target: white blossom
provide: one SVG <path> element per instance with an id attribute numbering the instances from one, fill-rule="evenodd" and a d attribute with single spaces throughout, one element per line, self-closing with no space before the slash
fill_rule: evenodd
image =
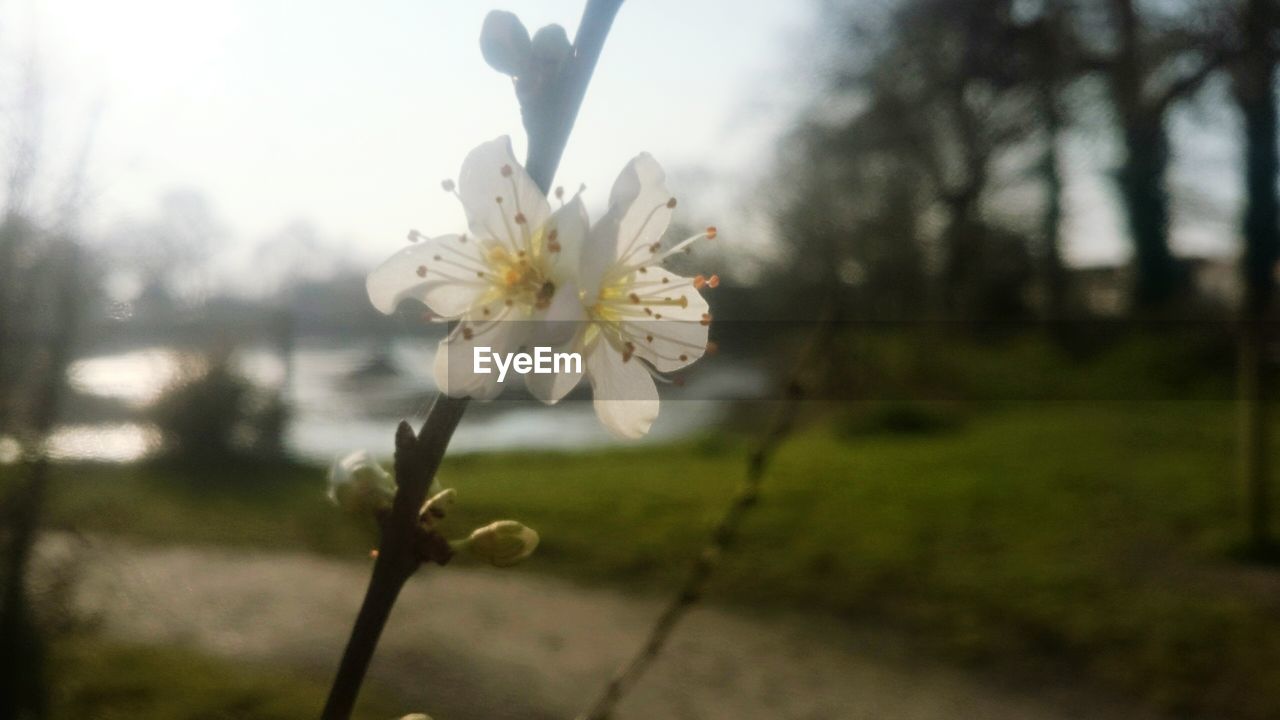
<path id="1" fill-rule="evenodd" d="M 422 301 L 437 318 L 458 321 L 446 339 L 439 344 L 434 370 L 438 386 L 449 395 L 493 399 L 503 390 L 495 374 L 475 373 L 471 363 L 475 347 L 489 347 L 493 353 L 510 353 L 529 344 L 557 345 L 585 318 L 575 281 L 581 244 L 588 229 L 588 218 L 578 196 L 553 213 L 546 197 L 514 158 L 509 138 L 501 137 L 473 149 L 464 161 L 455 190 L 467 216 L 468 232 L 426 238 L 391 257 L 368 276 L 367 289 L 374 307 L 389 315 L 407 297 Z M 545 383 L 529 382 L 530 390 L 544 401 L 554 402 Z M 445 182 L 446 189 L 455 189 L 451 182 Z"/>

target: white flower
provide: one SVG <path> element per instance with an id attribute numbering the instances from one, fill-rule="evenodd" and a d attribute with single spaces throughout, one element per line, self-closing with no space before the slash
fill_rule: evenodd
<path id="1" fill-rule="evenodd" d="M 367 451 L 356 451 L 338 460 L 331 466 L 328 477 L 328 497 L 345 511 L 356 515 L 371 514 L 390 509 L 398 486 L 392 476 L 373 460 Z"/>
<path id="2" fill-rule="evenodd" d="M 659 402 L 653 374 L 675 371 L 690 364 L 706 353 L 711 315 L 699 289 L 718 285 L 718 277 L 680 277 L 659 266 L 664 260 L 699 240 L 716 237 L 715 227 L 664 249 L 661 241 L 677 203 L 666 188 L 663 168 L 647 153 L 634 158 L 619 176 L 610 194 L 608 211 L 591 230 L 581 252 L 578 281 L 582 303 L 589 320 L 577 341 L 584 353 L 585 371 L 592 385 L 596 412 L 605 427 L 626 439 L 644 436 L 658 415 Z"/>
<path id="3" fill-rule="evenodd" d="M 439 318 L 459 321 L 439 347 L 435 365 L 436 384 L 448 395 L 492 399 L 503 390 L 495 374 L 475 373 L 472 364 L 474 347 L 487 346 L 496 354 L 511 353 L 526 345 L 560 345 L 585 317 L 575 281 L 581 244 L 589 227 L 586 213 L 578 196 L 553 213 L 546 198 L 513 155 L 509 138 L 501 137 L 473 149 L 464 160 L 456 190 L 467 217 L 469 233 L 429 237 L 391 257 L 367 277 L 368 294 L 375 308 L 390 315 L 405 298 L 417 298 Z M 551 383 L 531 381 L 529 390 L 546 402 L 553 402 Z"/>
<path id="4" fill-rule="evenodd" d="M 516 565 L 529 557 L 535 550 L 539 542 L 539 536 L 535 531 L 514 520 L 502 520 L 477 529 L 463 542 L 472 555 L 496 567 L 508 567 Z"/>

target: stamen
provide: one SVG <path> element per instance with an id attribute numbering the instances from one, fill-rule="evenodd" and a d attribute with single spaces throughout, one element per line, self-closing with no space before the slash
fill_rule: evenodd
<path id="1" fill-rule="evenodd" d="M 704 326 L 709 326 L 711 322 L 712 318 L 711 314 L 707 313 L 703 313 L 700 324 Z"/>
<path id="2" fill-rule="evenodd" d="M 511 176 L 513 172 L 512 166 L 508 164 L 504 164 L 500 170 L 502 177 L 506 178 Z"/>
<path id="3" fill-rule="evenodd" d="M 718 232 L 717 228 L 714 226 L 708 226 L 705 231 L 706 239 L 716 239 Z"/>
<path id="4" fill-rule="evenodd" d="M 416 274 L 420 277 L 425 277 L 428 271 L 426 265 L 420 265 L 416 270 Z"/>
<path id="5" fill-rule="evenodd" d="M 446 179 L 441 182 L 442 189 L 446 192 L 453 193 L 456 189 L 456 185 L 452 179 Z"/>
<path id="6" fill-rule="evenodd" d="M 677 205 L 677 200 L 674 196 L 667 201 L 666 206 L 669 209 L 674 209 Z"/>
<path id="7" fill-rule="evenodd" d="M 407 238 L 409 242 L 417 242 L 421 239 L 423 239 L 423 235 L 419 231 L 415 229 L 411 229 L 407 234 Z"/>

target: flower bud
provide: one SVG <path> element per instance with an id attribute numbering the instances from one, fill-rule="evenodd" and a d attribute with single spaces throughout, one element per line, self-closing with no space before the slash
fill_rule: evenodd
<path id="1" fill-rule="evenodd" d="M 539 542 L 539 536 L 535 531 L 518 522 L 510 520 L 503 520 L 475 530 L 464 544 L 472 555 L 496 567 L 508 567 L 516 565 L 532 555 Z"/>
<path id="2" fill-rule="evenodd" d="M 337 461 L 331 466 L 328 477 L 329 486 L 328 495 L 331 500 L 346 512 L 359 515 L 372 514 L 391 508 L 397 487 L 393 477 L 372 459 L 367 451 L 358 451 L 349 454 Z"/>
<path id="3" fill-rule="evenodd" d="M 565 30 L 561 25 L 553 24 L 539 29 L 534 35 L 531 42 L 532 56 L 539 62 L 551 68 L 557 68 L 572 54 L 572 47 Z"/>
<path id="4" fill-rule="evenodd" d="M 523 74 L 529 63 L 531 52 L 531 41 L 528 31 L 515 14 L 505 11 L 494 10 L 489 12 L 483 23 L 480 40 L 482 54 L 487 63 L 497 71 L 510 76 L 518 76 Z"/>

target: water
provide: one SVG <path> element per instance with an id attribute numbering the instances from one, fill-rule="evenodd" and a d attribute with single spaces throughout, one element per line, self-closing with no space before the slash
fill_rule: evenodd
<path id="1" fill-rule="evenodd" d="M 420 423 L 435 389 L 430 372 L 435 346 L 434 340 L 399 339 L 384 353 L 394 373 L 359 372 L 376 356 L 376 348 L 366 343 L 304 342 L 293 353 L 293 379 L 286 392 L 294 412 L 286 444 L 292 455 L 322 463 L 351 450 L 364 449 L 384 458 L 393 454 L 393 432 L 399 419 Z M 499 451 L 517 449 L 573 450 L 623 444 L 598 425 L 589 397 L 583 393 L 550 408 L 532 400 L 504 400 L 473 404 L 450 445 L 453 452 Z M 91 398 L 114 400 L 133 410 L 142 410 L 182 375 L 184 354 L 169 347 L 146 347 L 81 359 L 73 364 L 69 372 L 72 389 Z M 762 372 L 717 358 L 701 361 L 683 387 L 665 387 L 661 413 L 645 443 L 669 441 L 712 426 L 723 417 L 726 397 L 755 397 L 763 384 Z M 65 459 L 123 462 L 137 460 L 155 448 L 159 434 L 144 422 L 134 421 L 60 425 L 50 439 L 50 453 Z M 270 348 L 250 346 L 233 356 L 240 371 L 260 387 L 279 388 L 287 375 L 281 355 Z"/>

